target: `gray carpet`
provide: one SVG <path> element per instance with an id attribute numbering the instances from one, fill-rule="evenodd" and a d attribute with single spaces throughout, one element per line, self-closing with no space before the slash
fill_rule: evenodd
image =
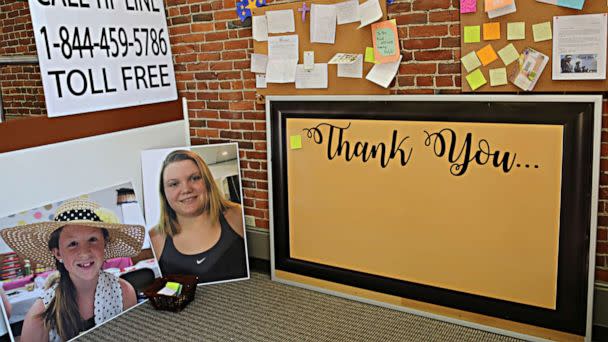
<path id="1" fill-rule="evenodd" d="M 435 320 L 286 285 L 271 281 L 268 274 L 253 272 L 250 280 L 198 287 L 195 300 L 179 313 L 157 311 L 147 302 L 80 337 L 78 341 L 288 341 L 498 341 L 520 341 L 513 338 Z"/>

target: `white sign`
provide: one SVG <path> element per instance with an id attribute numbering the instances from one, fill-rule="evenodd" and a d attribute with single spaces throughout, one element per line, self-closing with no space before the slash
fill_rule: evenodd
<path id="1" fill-rule="evenodd" d="M 177 99 L 174 71 L 164 9 L 162 0 L 29 0 L 47 108 L 49 117 L 54 117 L 115 108 L 168 101 Z"/>

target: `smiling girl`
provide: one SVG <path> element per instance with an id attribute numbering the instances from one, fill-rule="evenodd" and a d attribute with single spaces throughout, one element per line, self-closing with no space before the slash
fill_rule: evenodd
<path id="1" fill-rule="evenodd" d="M 0 235 L 11 248 L 21 255 L 38 263 L 57 268 L 59 276 L 53 279 L 45 290 L 43 297 L 35 302 L 27 313 L 22 330 L 21 341 L 66 341 L 91 328 L 113 317 L 137 302 L 134 288 L 127 282 L 101 270 L 103 262 L 110 258 L 135 256 L 141 249 L 145 234 L 143 226 L 125 225 L 116 223 L 109 211 L 90 201 L 82 199 L 67 201 L 58 208 L 53 222 L 44 222 L 10 228 L 0 231 Z"/>

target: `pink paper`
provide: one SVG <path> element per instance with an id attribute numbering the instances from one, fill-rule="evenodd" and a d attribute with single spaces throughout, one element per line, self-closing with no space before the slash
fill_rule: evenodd
<path id="1" fill-rule="evenodd" d="M 475 0 L 460 0 L 460 13 L 475 13 L 476 11 L 476 5 L 477 1 Z"/>

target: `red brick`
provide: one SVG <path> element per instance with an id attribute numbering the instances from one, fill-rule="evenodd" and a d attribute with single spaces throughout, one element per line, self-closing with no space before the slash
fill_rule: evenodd
<path id="1" fill-rule="evenodd" d="M 416 11 L 434 10 L 439 9 L 445 9 L 450 8 L 451 4 L 451 0 L 415 0 L 413 3 L 413 10 Z"/>
<path id="2" fill-rule="evenodd" d="M 608 269 L 602 269 L 596 268 L 595 273 L 595 280 L 597 281 L 608 282 Z"/>
<path id="3" fill-rule="evenodd" d="M 427 22 L 427 17 L 426 13 L 406 13 L 392 18 L 397 20 L 396 21 L 397 25 L 419 24 L 426 24 Z"/>
<path id="4" fill-rule="evenodd" d="M 450 76 L 437 76 L 435 79 L 435 83 L 437 87 L 450 87 L 454 86 L 453 78 Z"/>
<path id="5" fill-rule="evenodd" d="M 458 10 L 450 10 L 446 11 L 434 11 L 429 13 L 429 21 L 432 22 L 458 22 L 460 18 Z"/>
<path id="6" fill-rule="evenodd" d="M 608 228 L 598 228 L 597 233 L 597 240 L 600 241 L 607 241 L 608 239 Z M 605 217 L 604 215 L 603 217 Z"/>
<path id="7" fill-rule="evenodd" d="M 414 52 L 414 56 L 415 60 L 420 61 L 431 61 L 446 60 L 450 60 L 453 58 L 452 51 L 450 50 L 436 50 L 432 51 L 416 51 Z"/>
<path id="8" fill-rule="evenodd" d="M 438 38 L 434 38 L 430 39 L 410 39 L 402 40 L 404 50 L 405 49 L 431 49 L 436 48 L 440 46 L 440 39 Z"/>
<path id="9" fill-rule="evenodd" d="M 434 74 L 436 71 L 436 63 L 409 63 L 407 64 L 401 64 L 399 68 L 399 75 L 408 74 L 417 74 L 415 75 L 424 74 Z"/>
<path id="10" fill-rule="evenodd" d="M 421 77 L 416 77 L 416 85 L 419 86 L 433 86 L 433 78 L 429 76 L 423 76 Z"/>
<path id="11" fill-rule="evenodd" d="M 446 36 L 448 33 L 448 25 L 426 25 L 424 26 L 409 27 L 409 37 L 437 37 Z"/>

